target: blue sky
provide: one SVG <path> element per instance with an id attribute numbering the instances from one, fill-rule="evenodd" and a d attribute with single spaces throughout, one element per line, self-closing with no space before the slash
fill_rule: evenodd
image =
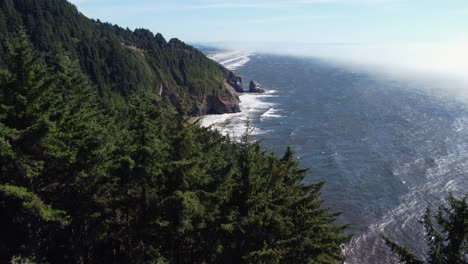
<path id="1" fill-rule="evenodd" d="M 368 65 L 397 67 L 403 69 L 431 70 L 450 74 L 454 73 L 468 80 L 468 0 L 225 0 L 95 0 L 70 0 L 87 16 L 131 28 L 147 28 L 155 32 L 160 32 L 168 39 L 175 37 L 189 43 L 207 43 L 236 49 L 241 48 L 295 55 L 319 57 L 341 61 Z"/>
<path id="2" fill-rule="evenodd" d="M 153 0 L 72 0 L 85 15 L 131 28 L 141 27 L 148 28 L 155 32 L 160 32 L 168 38 L 176 37 L 189 42 L 250 42 L 347 43 L 424 42 L 455 41 L 468 38 L 468 0 L 275 0 L 173 0 L 169 1 Z"/>

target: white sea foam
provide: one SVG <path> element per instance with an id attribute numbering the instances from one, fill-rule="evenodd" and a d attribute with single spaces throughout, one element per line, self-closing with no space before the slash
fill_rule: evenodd
<path id="1" fill-rule="evenodd" d="M 263 113 L 264 114 L 270 110 L 274 104 L 264 101 L 265 98 L 275 96 L 270 94 L 244 94 L 240 96 L 240 106 L 241 112 L 233 114 L 214 115 L 204 116 L 199 125 L 206 127 L 211 127 L 219 131 L 224 134 L 232 137 L 238 139 L 249 129 L 249 132 L 253 135 L 263 134 L 267 132 L 254 127 L 254 124 L 251 123 L 255 114 Z"/>
<path id="2" fill-rule="evenodd" d="M 231 136 L 232 138 L 239 139 L 248 130 L 251 135 L 257 135 L 266 133 L 268 131 L 263 131 L 255 127 L 253 123 L 252 124 L 254 116 L 261 116 L 260 119 L 269 118 L 282 117 L 276 113 L 277 110 L 273 108 L 274 104 L 264 100 L 267 98 L 275 96 L 276 90 L 268 90 L 263 94 L 251 94 L 247 93 L 239 95 L 240 101 L 240 106 L 241 112 L 233 114 L 211 115 L 203 117 L 200 123 L 201 126 L 210 127 L 219 131 L 223 134 Z M 250 60 L 251 52 L 240 50 L 242 51 L 227 51 L 209 55 L 208 57 L 218 62 L 230 70 L 235 70 L 244 65 Z"/>
<path id="3" fill-rule="evenodd" d="M 243 50 L 239 50 L 235 51 L 229 51 L 217 53 L 209 55 L 207 56 L 211 59 L 216 61 L 224 66 L 228 69 L 231 70 L 235 70 L 243 66 L 248 62 L 250 61 L 250 57 L 252 54 L 251 52 Z"/>
<path id="4" fill-rule="evenodd" d="M 394 176 L 398 178 L 402 181 L 409 187 L 409 192 L 400 198 L 401 202 L 399 206 L 385 214 L 379 221 L 369 226 L 368 231 L 358 236 L 354 237 L 350 243 L 345 247 L 345 254 L 347 258 L 347 263 L 351 264 L 358 263 L 369 263 L 372 256 L 377 256 L 376 252 L 386 248 L 383 240 L 379 238 L 381 234 L 389 235 L 391 239 L 398 238 L 405 238 L 403 244 L 410 245 L 420 245 L 420 240 L 424 235 L 423 226 L 418 222 L 423 214 L 427 206 L 435 206 L 444 199 L 447 194 L 451 192 L 456 196 L 463 193 L 468 187 L 465 173 L 468 168 L 468 143 L 460 143 L 447 154 L 434 159 L 434 165 L 426 169 L 424 183 L 411 182 L 411 176 L 417 168 L 426 167 L 424 158 L 417 157 L 413 160 L 395 164 L 393 171 Z M 453 125 L 455 129 L 466 129 L 468 125 L 465 119 L 461 120 L 456 120 Z M 390 256 L 385 256 L 389 259 L 382 260 L 382 263 L 393 263 L 397 261 Z M 424 248 L 413 248 L 420 257 L 425 250 Z M 404 235 L 407 232 L 419 235 L 409 237 Z"/>
<path id="5" fill-rule="evenodd" d="M 266 112 L 261 115 L 261 121 L 272 118 L 278 118 L 283 116 L 279 114 L 278 115 L 279 110 L 272 107 L 273 108 L 268 109 Z"/>

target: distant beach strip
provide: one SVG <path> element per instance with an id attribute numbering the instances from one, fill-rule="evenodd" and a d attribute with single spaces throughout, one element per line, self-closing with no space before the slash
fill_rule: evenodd
<path id="1" fill-rule="evenodd" d="M 210 127 L 217 130 L 223 134 L 228 135 L 235 139 L 239 139 L 247 130 L 248 126 L 250 135 L 259 135 L 267 132 L 255 127 L 253 117 L 259 115 L 262 119 L 280 117 L 280 115 L 276 114 L 275 104 L 265 101 L 265 98 L 274 97 L 276 92 L 275 90 L 268 90 L 263 94 L 250 94 L 248 93 L 240 94 L 240 106 L 241 112 L 233 114 L 211 115 L 205 116 L 199 121 L 201 126 L 206 127 Z M 239 50 L 237 51 L 225 51 L 208 55 L 209 58 L 218 62 L 228 69 L 234 71 L 240 68 L 249 62 L 254 54 L 253 52 Z"/>
<path id="2" fill-rule="evenodd" d="M 210 54 L 207 56 L 211 59 L 221 64 L 228 69 L 232 71 L 233 71 L 243 66 L 250 61 L 250 56 L 254 55 L 253 54 L 252 52 L 240 50 L 235 50 L 237 51 L 226 51 Z"/>

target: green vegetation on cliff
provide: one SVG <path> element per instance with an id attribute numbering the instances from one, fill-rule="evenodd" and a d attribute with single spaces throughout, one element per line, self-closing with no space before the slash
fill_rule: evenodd
<path id="1" fill-rule="evenodd" d="M 20 27 L 25 28 L 35 48 L 42 52 L 50 54 L 65 54 L 73 60 L 78 61 L 83 72 L 88 75 L 101 97 L 108 99 L 117 95 L 128 95 L 135 92 L 143 92 L 147 91 L 158 94 L 162 91 L 162 95 L 165 101 L 169 102 L 173 105 L 177 105 L 182 102 L 188 106 L 191 115 L 214 113 L 234 112 L 239 110 L 237 97 L 224 85 L 224 79 L 232 77 L 232 73 L 218 64 L 210 60 L 201 52 L 177 39 L 173 39 L 167 42 L 161 34 L 154 34 L 148 30 L 140 29 L 133 31 L 109 24 L 91 20 L 79 13 L 76 7 L 64 0 L 1 0 L 0 5 L 0 43 L 4 44 L 6 39 L 17 32 Z"/>
<path id="2" fill-rule="evenodd" d="M 319 197 L 322 184 L 303 184 L 306 170 L 300 169 L 289 148 L 281 159 L 262 150 L 258 144 L 249 142 L 247 135 L 239 144 L 209 129 L 188 124 L 184 111 L 175 111 L 170 102 L 146 89 L 137 89 L 128 95 L 125 88 L 119 91 L 127 96 L 116 96 L 109 100 L 101 95 L 113 90 L 111 74 L 97 72 L 90 80 L 83 70 L 108 64 L 99 60 L 101 56 L 91 56 L 80 63 L 76 54 L 53 51 L 44 54 L 48 42 L 39 51 L 31 44 L 25 31 L 21 31 L 12 38 L 5 38 L 0 75 L 0 262 L 27 263 L 336 263 L 341 260 L 341 246 L 348 238 L 341 233 L 345 227 L 332 225 L 337 216 L 322 208 Z M 200 68 L 181 65 L 168 75 L 168 82 L 189 82 L 199 78 L 201 83 L 213 81 L 208 75 L 202 78 Z M 129 77 L 143 69 L 124 68 L 123 63 L 121 71 L 129 71 L 121 80 L 127 80 L 129 89 L 133 90 Z M 76 10 L 71 7 L 67 12 L 71 18 L 62 22 L 75 26 Z M 44 37 L 70 36 L 55 29 Z M 144 55 L 123 48 L 135 60 Z M 57 51 L 68 42 L 58 39 L 55 43 Z M 90 27 L 112 27 L 88 22 Z M 95 81 L 102 82 L 99 90 L 94 89 Z M 173 52 L 174 59 L 180 62 L 178 52 Z M 167 44 L 163 45 L 184 45 L 177 41 Z M 77 46 L 92 45 L 90 40 Z M 145 32 L 129 33 L 128 37 Z M 18 6 L 26 1 L 14 1 Z M 148 50 L 143 42 L 137 44 Z"/>

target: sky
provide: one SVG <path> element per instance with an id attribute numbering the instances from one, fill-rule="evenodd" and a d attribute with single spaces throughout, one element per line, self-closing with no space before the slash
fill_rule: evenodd
<path id="1" fill-rule="evenodd" d="M 143 27 L 161 33 L 169 38 L 176 37 L 189 42 L 226 42 L 251 40 L 261 42 L 372 43 L 409 41 L 414 42 L 436 42 L 468 38 L 468 0 L 275 0 L 166 0 L 71 0 L 86 16 L 133 29 Z"/>
<path id="2" fill-rule="evenodd" d="M 468 0 L 275 0 L 142 0 L 71 0 L 78 8 L 86 16 L 133 29 L 138 28 L 147 28 L 155 32 L 160 32 L 168 39 L 175 37 L 190 43 L 229 43 L 233 46 L 242 45 L 260 46 L 265 43 L 274 44 L 289 44 L 292 53 L 296 44 L 316 45 L 312 50 L 325 56 L 338 56 L 359 59 L 373 60 L 378 57 L 397 62 L 403 56 L 407 56 L 406 62 L 411 61 L 420 65 L 435 64 L 448 70 L 457 69 L 468 75 Z"/>

